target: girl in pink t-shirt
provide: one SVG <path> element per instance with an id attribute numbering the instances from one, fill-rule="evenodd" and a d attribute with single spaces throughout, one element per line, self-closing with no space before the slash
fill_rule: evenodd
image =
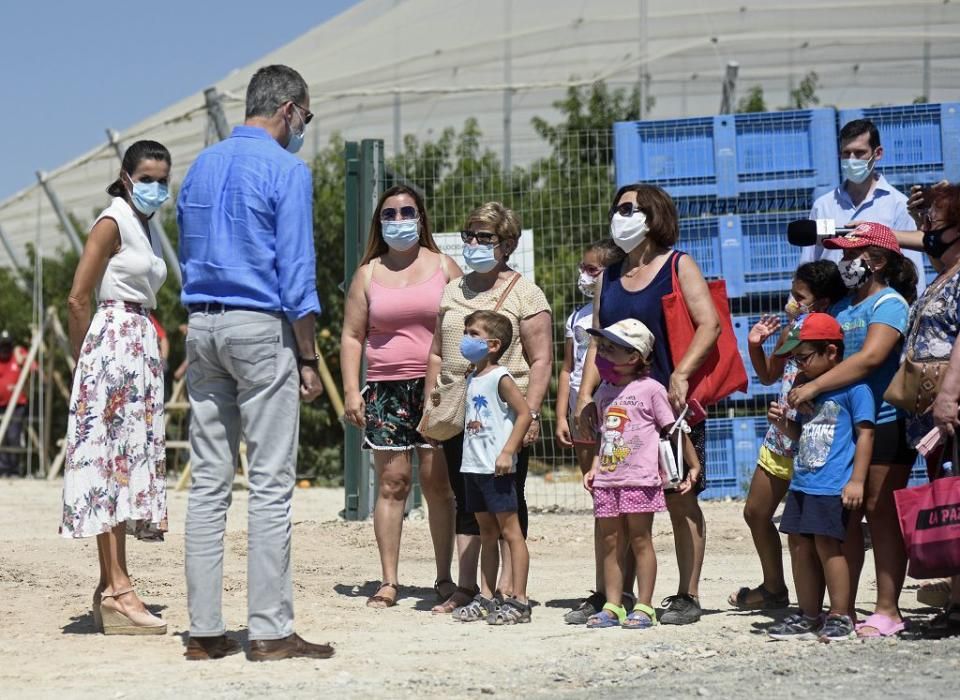
<path id="1" fill-rule="evenodd" d="M 597 339 L 596 365 L 603 382 L 593 396 L 598 412 L 599 448 L 592 468 L 583 478 L 584 487 L 593 494 L 595 515 L 599 530 L 603 561 L 606 605 L 586 622 L 589 628 L 623 627 L 638 629 L 648 628 L 656 624 L 656 614 L 651 605 L 656 576 L 657 562 L 652 540 L 653 513 L 667 510 L 659 468 L 659 441 L 661 432 L 673 426 L 676 418 L 663 385 L 647 375 L 654 337 L 647 327 L 636 319 L 628 318 L 601 330 L 589 329 Z M 626 532 L 631 554 L 636 557 L 638 586 L 636 606 L 629 614 L 622 605 L 621 532 Z M 695 481 L 699 465 L 689 441 L 685 441 L 683 453 L 692 466 L 691 475 L 679 488 L 688 490 Z"/>

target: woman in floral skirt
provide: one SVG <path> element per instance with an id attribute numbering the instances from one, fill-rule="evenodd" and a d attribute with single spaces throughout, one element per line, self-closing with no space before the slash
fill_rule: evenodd
<path id="1" fill-rule="evenodd" d="M 156 141 L 137 141 L 126 151 L 119 177 L 107 190 L 114 200 L 95 221 L 80 258 L 69 297 L 69 336 L 76 365 L 69 414 L 60 535 L 69 538 L 97 537 L 100 580 L 93 597 L 94 622 L 105 634 L 165 634 L 165 622 L 149 612 L 135 593 L 127 570 L 125 544 L 128 522 L 137 531 L 163 532 L 166 528 L 163 375 L 157 335 L 147 313 L 156 306 L 156 294 L 165 279 L 166 269 L 159 242 L 152 237 L 147 221 L 168 197 L 168 182 L 171 160 L 168 150 Z M 98 304 L 91 321 L 90 296 L 95 290 Z"/>

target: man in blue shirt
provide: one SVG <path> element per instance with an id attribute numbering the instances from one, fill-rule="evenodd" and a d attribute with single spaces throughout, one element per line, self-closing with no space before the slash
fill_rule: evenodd
<path id="1" fill-rule="evenodd" d="M 847 123 L 840 131 L 841 174 L 844 180 L 839 187 L 815 200 L 810 215 L 810 219 L 833 219 L 838 227 L 846 226 L 852 221 L 881 223 L 896 231 L 910 232 L 916 230 L 916 224 L 907 209 L 907 197 L 888 182 L 876 168 L 883 156 L 878 128 L 869 120 L 859 119 Z M 800 264 L 821 259 L 840 261 L 842 251 L 829 251 L 818 245 L 802 248 Z M 914 251 L 904 251 L 904 255 L 916 265 L 918 274 L 917 295 L 921 295 L 926 285 L 923 253 Z"/>
<path id="2" fill-rule="evenodd" d="M 310 644 L 294 633 L 291 567 L 291 507 L 297 456 L 300 400 L 311 401 L 321 393 L 315 342 L 315 317 L 321 310 L 316 290 L 311 171 L 296 155 L 310 119 L 308 87 L 302 77 L 290 67 L 275 65 L 259 69 L 248 84 L 244 125 L 236 127 L 229 138 L 201 152 L 182 183 L 177 206 L 183 279 L 182 302 L 189 309 L 187 389 L 192 413 L 190 431 L 192 482 L 186 521 L 186 569 L 191 636 L 185 656 L 189 659 L 218 658 L 241 651 L 238 643 L 226 637 L 221 608 L 224 532 L 242 431 L 247 447 L 249 492 L 248 517 L 248 621 L 251 661 L 296 657 L 329 658 L 334 652 L 329 645 Z"/>

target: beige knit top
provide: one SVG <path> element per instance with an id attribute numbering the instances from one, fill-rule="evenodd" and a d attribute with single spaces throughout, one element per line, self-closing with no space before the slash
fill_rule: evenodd
<path id="1" fill-rule="evenodd" d="M 496 286 L 486 292 L 475 292 L 467 284 L 467 274 L 448 283 L 444 289 L 440 304 L 440 312 L 442 316 L 442 362 L 440 380 L 441 384 L 447 384 L 464 375 L 470 364 L 460 353 L 460 345 L 464 331 L 464 320 L 471 312 L 479 310 L 493 310 L 512 278 L 500 279 Z M 524 396 L 528 388 L 529 368 L 520 340 L 519 329 L 520 321 L 544 311 L 550 312 L 550 307 L 542 290 L 533 283 L 521 277 L 510 291 L 499 311 L 511 320 L 513 328 L 513 337 L 509 348 L 498 363 L 509 371 Z"/>

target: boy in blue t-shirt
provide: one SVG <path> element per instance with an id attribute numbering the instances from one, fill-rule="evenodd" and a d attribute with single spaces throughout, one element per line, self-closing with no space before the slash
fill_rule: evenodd
<path id="1" fill-rule="evenodd" d="M 815 399 L 813 415 L 800 415 L 800 423 L 787 419 L 785 407 L 778 403 L 772 403 L 768 413 L 769 421 L 798 443 L 793 475 L 779 529 L 788 536 L 800 613 L 791 615 L 770 629 L 768 634 L 775 639 L 849 639 L 855 636 L 852 614 L 856 592 L 850 590 L 850 569 L 842 551 L 850 511 L 856 511 L 862 504 L 864 483 L 872 454 L 876 408 L 872 391 L 866 383 L 855 383 L 847 387 L 823 393 Z M 827 313 L 811 313 L 799 319 L 776 354 L 793 356 L 801 371 L 800 380 L 812 381 L 843 361 L 844 335 L 838 322 Z M 829 612 L 825 620 L 822 614 L 824 585 L 829 596 Z"/>

